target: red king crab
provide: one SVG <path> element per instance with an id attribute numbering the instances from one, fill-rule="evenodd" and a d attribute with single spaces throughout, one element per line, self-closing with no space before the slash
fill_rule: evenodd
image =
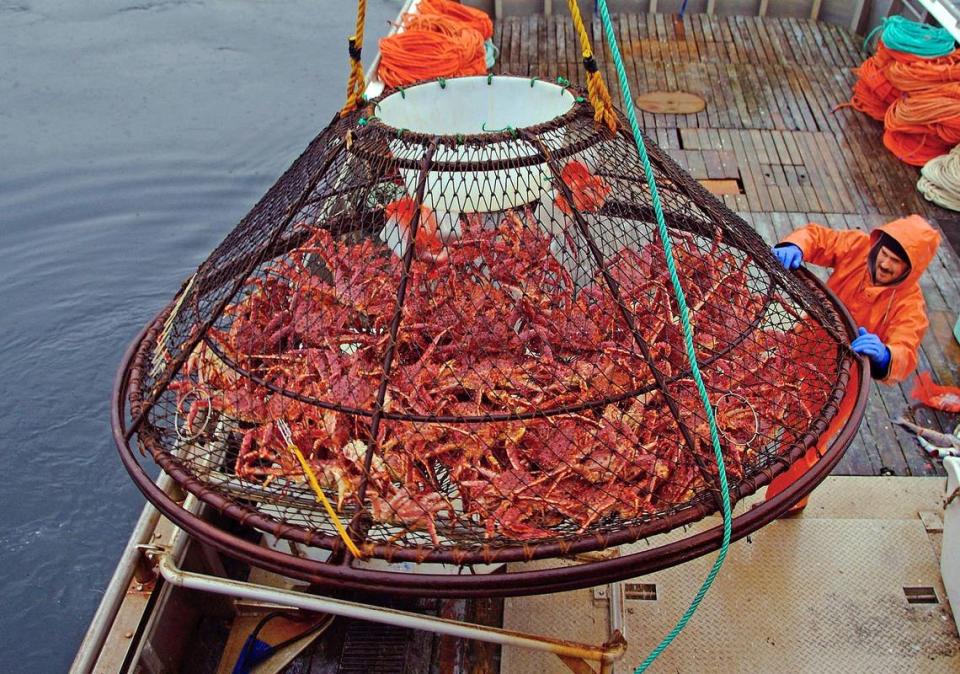
<path id="1" fill-rule="evenodd" d="M 403 268 L 403 259 L 376 240 L 339 241 L 321 227 L 300 247 L 262 266 L 193 355 L 182 377 L 172 385 L 189 435 L 197 433 L 198 413 L 225 415 L 243 434 L 233 470 L 238 478 L 263 483 L 304 483 L 301 467 L 276 431 L 276 419 L 284 419 L 323 488 L 336 495 L 336 506 L 348 513 L 364 506 L 381 525 L 426 531 L 437 546 L 467 527 L 492 539 L 549 539 L 637 520 L 687 503 L 713 480 L 717 471 L 700 399 L 691 379 L 664 253 L 658 242 L 626 247 L 603 261 L 617 294 L 599 272 L 588 287 L 576 288 L 567 269 L 551 253 L 551 241 L 527 207 L 506 212 L 499 220 L 464 214 L 451 241 L 437 239 L 435 215 L 424 205 L 413 257 L 377 437 L 371 437 L 370 415 L 376 407 Z M 751 259 L 723 244 L 719 232 L 710 240 L 675 231 L 674 248 L 695 331 L 699 358 L 716 410 L 728 475 L 735 481 L 783 444 L 798 440 L 826 399 L 837 352 L 818 325 L 798 314 L 784 297 L 765 304 Z M 576 208 L 595 210 L 610 196 L 606 182 L 571 162 L 566 169 Z M 385 207 L 387 219 L 399 219 L 407 238 L 416 203 L 406 197 Z M 373 447 L 364 505 L 356 502 L 367 452 Z M 665 398 L 671 397 L 696 446 L 689 448 Z M 652 367 L 667 381 L 665 391 L 656 387 Z M 650 363 L 640 354 L 638 339 L 649 345 Z M 403 420 L 406 414 L 431 420 Z M 280 392 L 295 392 L 303 402 Z"/>

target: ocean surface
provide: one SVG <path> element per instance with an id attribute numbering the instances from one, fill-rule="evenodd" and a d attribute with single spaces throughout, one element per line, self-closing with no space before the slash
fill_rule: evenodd
<path id="1" fill-rule="evenodd" d="M 356 2 L 326 0 L 269 2 L 249 0 L 0 0 L 0 459 L 0 673 L 59 672 L 68 668 L 144 502 L 119 462 L 109 429 L 109 402 L 112 380 L 125 347 L 343 104 L 347 74 L 346 38 L 353 32 Z M 365 59 L 368 64 L 402 0 L 368 0 Z"/>

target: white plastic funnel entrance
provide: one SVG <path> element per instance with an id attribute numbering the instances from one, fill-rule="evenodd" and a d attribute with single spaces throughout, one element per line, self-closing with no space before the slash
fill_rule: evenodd
<path id="1" fill-rule="evenodd" d="M 401 130 L 430 135 L 467 136 L 523 128 L 546 123 L 569 112 L 575 104 L 575 97 L 562 86 L 528 78 L 497 76 L 477 76 L 425 83 L 385 97 L 378 105 L 376 115 L 383 124 Z M 443 170 L 442 164 L 454 162 L 495 162 L 502 166 L 513 159 L 526 160 L 539 154 L 538 149 L 520 139 L 510 139 L 500 143 L 442 145 L 437 148 L 431 163 L 441 165 L 430 169 L 423 203 L 442 215 L 469 212 L 496 212 L 523 205 L 539 199 L 549 188 L 550 173 L 546 166 L 540 163 L 510 168 L 468 172 Z M 419 159 L 423 151 L 399 138 L 391 143 L 391 153 L 405 159 Z M 401 172 L 409 194 L 415 193 L 420 170 L 402 167 Z"/>

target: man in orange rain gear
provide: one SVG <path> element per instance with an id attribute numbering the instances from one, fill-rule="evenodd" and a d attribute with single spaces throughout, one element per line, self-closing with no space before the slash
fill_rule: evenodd
<path id="1" fill-rule="evenodd" d="M 917 366 L 919 346 L 928 325 L 919 279 L 933 258 L 940 241 L 940 233 L 920 216 L 912 215 L 880 226 L 868 234 L 859 230 L 837 231 L 815 224 L 809 224 L 793 232 L 773 248 L 773 252 L 788 270 L 796 269 L 802 261 L 834 269 L 826 284 L 847 308 L 858 328 L 858 334 L 851 344 L 852 350 L 870 358 L 871 376 L 886 384 L 894 384 L 907 378 Z M 811 449 L 785 473 L 774 479 L 766 490 L 768 499 L 789 486 L 816 462 L 840 424 L 832 424 L 817 446 Z M 804 498 L 791 512 L 798 511 L 807 505 Z"/>

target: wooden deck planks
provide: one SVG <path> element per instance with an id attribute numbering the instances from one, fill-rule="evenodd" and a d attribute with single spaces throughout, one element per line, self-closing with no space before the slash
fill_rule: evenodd
<path id="1" fill-rule="evenodd" d="M 810 220 L 838 228 L 868 229 L 914 211 L 935 222 L 948 214 L 922 200 L 913 188 L 918 171 L 895 160 L 882 145 L 882 125 L 850 108 L 836 107 L 848 100 L 854 80 L 853 69 L 865 58 L 858 38 L 838 27 L 808 20 L 687 14 L 681 21 L 664 14 L 617 14 L 613 16 L 633 91 L 683 90 L 703 96 L 708 106 L 700 113 L 683 115 L 640 114 L 645 131 L 697 179 L 736 181 L 742 192 L 719 197 L 771 244 Z M 899 475 L 943 474 L 939 464 L 925 456 L 911 436 L 890 422 L 909 405 L 910 382 L 892 387 L 874 383 L 864 424 L 836 472 L 843 474 L 878 474 L 883 468 Z M 497 71 L 554 80 L 560 74 L 577 84 L 584 81 L 579 44 L 567 16 L 498 19 L 494 39 L 501 52 Z M 931 370 L 938 382 L 960 384 L 960 349 L 950 333 L 960 302 L 960 258 L 944 243 L 922 282 L 931 324 L 920 348 L 920 368 Z M 623 105 L 598 18 L 589 26 L 593 45 L 616 104 Z M 939 430 L 951 431 L 957 416 L 921 411 L 917 421 Z"/>

